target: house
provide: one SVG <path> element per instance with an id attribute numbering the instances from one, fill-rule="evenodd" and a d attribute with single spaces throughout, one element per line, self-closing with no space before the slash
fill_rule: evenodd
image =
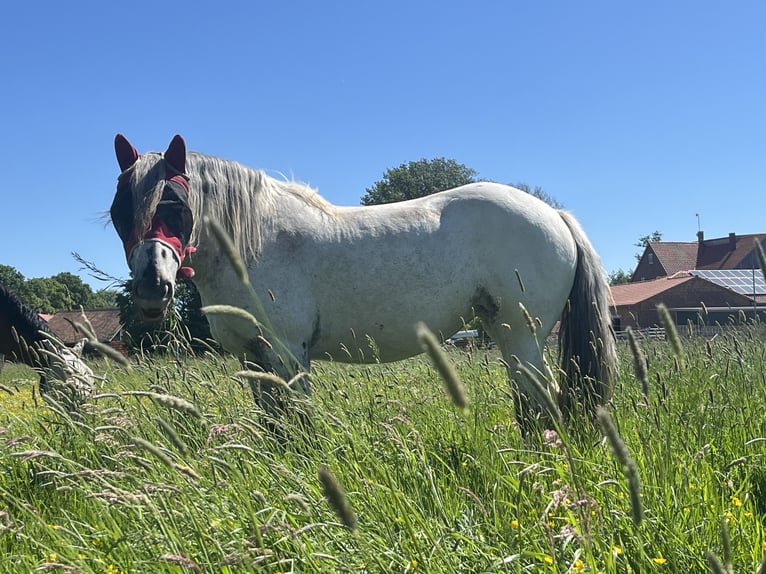
<path id="1" fill-rule="evenodd" d="M 766 247 L 766 234 L 758 234 L 738 236 L 731 232 L 728 237 L 705 240 L 703 232 L 699 232 L 697 242 L 648 242 L 629 283 L 612 286 L 614 329 L 653 327 L 661 323 L 656 309 L 659 302 L 666 305 L 676 325 L 687 325 L 690 321 L 694 324 L 721 325 L 744 318 L 750 319 L 757 315 L 766 323 L 766 285 L 758 263 L 755 241 Z"/>
<path id="2" fill-rule="evenodd" d="M 696 276 L 689 272 L 676 274 L 670 277 L 660 277 L 649 281 L 625 283 L 611 287 L 614 308 L 613 323 L 616 331 L 620 331 L 629 326 L 635 329 L 657 326 L 661 324 L 657 309 L 659 303 L 665 304 L 674 320 L 675 325 L 687 325 L 690 321 L 694 324 L 721 325 L 740 320 L 740 313 L 744 313 L 746 317 L 752 317 L 754 305 L 753 298 L 716 283 L 705 277 Z M 758 312 L 762 320 L 766 322 L 766 308 L 759 308 Z"/>
<path id="3" fill-rule="evenodd" d="M 731 232 L 728 237 L 705 240 L 704 233 L 700 230 L 697 242 L 649 242 L 646 247 L 631 278 L 631 282 L 650 280 L 694 269 L 722 270 L 727 269 L 759 269 L 755 246 L 755 241 L 759 242 L 766 250 L 766 234 L 754 234 L 739 236 Z"/>
<path id="4" fill-rule="evenodd" d="M 83 311 L 60 311 L 51 316 L 47 322 L 49 327 L 60 340 L 67 345 L 73 345 L 82 339 L 83 335 L 74 327 L 74 323 L 84 323 L 82 312 L 87 317 L 99 341 L 117 348 L 122 348 L 123 332 L 119 309 L 111 308 L 107 309 L 87 309 Z"/>

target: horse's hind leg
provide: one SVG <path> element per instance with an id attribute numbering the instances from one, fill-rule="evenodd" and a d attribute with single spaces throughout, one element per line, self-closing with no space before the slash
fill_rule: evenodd
<path id="1" fill-rule="evenodd" d="M 497 345 L 505 363 L 514 402 L 516 419 L 523 435 L 528 435 L 540 421 L 543 425 L 550 426 L 551 414 L 542 393 L 548 393 L 548 376 L 544 361 L 543 348 L 544 343 L 539 343 L 535 335 L 523 320 L 489 325 L 485 324 L 485 328 Z M 521 370 L 520 364 L 526 369 Z"/>

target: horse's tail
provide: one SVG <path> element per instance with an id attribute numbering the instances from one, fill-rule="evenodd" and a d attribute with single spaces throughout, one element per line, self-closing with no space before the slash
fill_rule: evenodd
<path id="1" fill-rule="evenodd" d="M 596 407 L 610 400 L 617 367 L 616 341 L 612 327 L 609 305 L 610 293 L 600 259 L 577 221 L 568 212 L 558 211 L 576 242 L 577 260 L 575 276 L 568 300 L 562 313 L 559 334 L 559 350 L 561 366 L 564 378 L 560 385 L 559 404 L 565 417 L 569 416 L 574 405 L 581 403 L 587 413 L 593 414 Z"/>

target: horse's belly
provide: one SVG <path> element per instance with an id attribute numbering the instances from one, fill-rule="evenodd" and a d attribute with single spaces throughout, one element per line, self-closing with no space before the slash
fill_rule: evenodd
<path id="1" fill-rule="evenodd" d="M 381 314 L 378 309 L 367 314 L 362 311 L 344 321 L 338 321 L 339 317 L 335 317 L 332 323 L 320 326 L 320 334 L 310 352 L 310 359 L 331 359 L 336 361 L 359 363 L 390 362 L 405 359 L 419 354 L 423 351 L 415 332 L 415 324 L 422 320 L 441 339 L 448 338 L 463 326 L 464 322 L 471 319 L 469 297 L 460 305 L 449 305 L 429 313 L 419 313 L 413 310 L 402 312 L 389 311 Z"/>

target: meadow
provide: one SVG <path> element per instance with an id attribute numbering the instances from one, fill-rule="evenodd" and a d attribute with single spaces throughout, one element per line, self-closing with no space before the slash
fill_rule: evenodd
<path id="1" fill-rule="evenodd" d="M 316 362 L 310 400 L 292 399 L 288 411 L 307 414 L 269 421 L 254 403 L 248 382 L 236 376 L 240 368 L 235 359 L 211 353 L 201 357 L 133 357 L 129 368 L 99 359 L 90 364 L 103 379 L 91 399 L 76 410 L 35 395 L 36 375 L 26 367 L 6 365 L 0 376 L 0 572 L 166 573 L 187 572 L 351 572 L 388 573 L 495 572 L 592 573 L 661 572 L 758 572 L 766 549 L 766 386 L 764 329 L 760 325 L 729 330 L 712 339 L 684 338 L 681 356 L 665 341 L 638 340 L 649 367 L 644 383 L 638 381 L 628 343 L 620 342 L 620 374 L 609 413 L 630 460 L 617 458 L 601 426 L 579 419 L 557 433 L 543 430 L 521 439 L 503 368 L 495 351 L 447 351 L 469 396 L 468 409 L 457 409 L 445 391 L 443 381 L 426 356 L 399 363 L 354 366 Z M 625 476 L 635 470 L 641 490 Z"/>

